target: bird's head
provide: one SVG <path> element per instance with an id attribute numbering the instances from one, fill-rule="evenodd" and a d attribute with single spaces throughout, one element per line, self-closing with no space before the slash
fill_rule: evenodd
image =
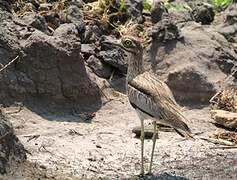
<path id="1" fill-rule="evenodd" d="M 104 41 L 104 43 L 109 44 L 110 44 L 120 47 L 126 51 L 131 53 L 134 54 L 141 54 L 141 53 L 143 49 L 141 43 L 142 42 L 138 39 L 134 37 L 130 36 L 123 36 L 120 40 L 108 41 Z"/>

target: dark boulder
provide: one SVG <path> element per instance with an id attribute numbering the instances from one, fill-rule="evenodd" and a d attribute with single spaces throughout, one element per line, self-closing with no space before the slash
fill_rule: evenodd
<path id="1" fill-rule="evenodd" d="M 212 23 L 214 19 L 215 15 L 214 11 L 212 7 L 212 6 L 207 5 L 203 3 L 197 3 L 197 4 L 193 9 L 191 13 L 192 18 L 197 22 L 198 22 L 204 25 L 207 25 Z"/>
<path id="2" fill-rule="evenodd" d="M 21 143 L 14 133 L 13 126 L 2 112 L 0 109 L 0 174 L 3 174 L 7 172 L 7 169 L 11 168 L 12 165 L 16 163 L 20 163 L 26 160 L 26 151 Z"/>
<path id="3" fill-rule="evenodd" d="M 91 80 L 86 70 L 83 57 L 81 55 L 81 45 L 77 26 L 71 23 L 62 25 L 53 32 L 55 33 L 50 36 L 32 27 L 28 29 L 27 25 L 21 22 L 17 24 L 3 20 L 0 30 L 0 63 L 4 66 L 17 56 L 20 57 L 4 70 L 0 74 L 0 99 L 2 104 L 9 105 L 16 101 L 22 101 L 20 102 L 30 101 L 31 98 L 36 98 L 33 102 L 40 102 L 41 100 L 45 100 L 45 102 L 58 102 L 58 104 L 66 102 L 74 104 L 88 104 L 88 106 L 100 104 L 100 92 L 95 82 Z"/>
<path id="4" fill-rule="evenodd" d="M 180 39 L 175 39 L 165 42 L 160 40 L 159 28 L 155 27 L 153 29 L 153 35 L 156 34 L 153 38 L 151 46 L 147 46 L 144 56 L 146 62 L 150 60 L 150 65 L 160 78 L 166 82 L 173 92 L 175 97 L 180 103 L 187 104 L 207 104 L 209 100 L 216 92 L 220 87 L 221 83 L 231 72 L 237 62 L 237 56 L 231 44 L 220 34 L 211 28 L 206 28 L 196 23 L 189 22 L 179 30 L 183 37 Z"/>
<path id="5" fill-rule="evenodd" d="M 33 94 L 32 91 L 27 93 L 34 95 L 40 96 L 43 95 L 48 96 L 56 100 L 60 100 L 67 99 L 73 101 L 79 102 L 86 98 L 87 95 L 94 95 L 94 97 L 99 96 L 96 91 L 95 84 L 91 82 L 87 75 L 83 59 L 80 54 L 81 45 L 76 36 L 66 35 L 64 30 L 60 31 L 58 30 L 53 37 L 49 36 L 37 31 L 29 38 L 27 40 L 24 44 L 23 48 L 25 56 L 22 58 L 21 62 L 18 66 L 17 70 L 26 74 L 26 76 L 32 81 L 26 81 L 29 82 L 33 82 L 32 86 L 33 90 Z M 23 86 L 27 82 L 22 82 L 18 82 Z M 21 79 L 21 80 L 26 78 L 17 77 Z"/>

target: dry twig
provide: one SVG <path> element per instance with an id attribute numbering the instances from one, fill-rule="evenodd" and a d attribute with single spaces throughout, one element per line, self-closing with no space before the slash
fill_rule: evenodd
<path id="1" fill-rule="evenodd" d="M 16 57 L 3 67 L 0 69 L 0 73 L 1 72 L 7 68 L 8 67 L 20 57 L 18 56 L 16 56 Z"/>
<path id="2" fill-rule="evenodd" d="M 223 145 L 228 146 L 235 146 L 236 144 L 227 140 L 222 139 L 218 139 L 205 137 L 200 137 L 200 139 L 204 140 L 211 143 Z"/>
<path id="3" fill-rule="evenodd" d="M 210 149 L 237 149 L 237 146 L 213 146 L 215 147 L 210 147 Z"/>

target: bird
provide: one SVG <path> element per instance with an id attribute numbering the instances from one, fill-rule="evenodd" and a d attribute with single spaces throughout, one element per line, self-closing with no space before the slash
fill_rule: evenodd
<path id="1" fill-rule="evenodd" d="M 157 123 L 170 126 L 179 134 L 184 137 L 188 138 L 192 138 L 191 130 L 186 123 L 187 119 L 185 117 L 182 113 L 182 108 L 177 104 L 171 91 L 165 83 L 159 79 L 157 75 L 150 71 L 146 70 L 143 65 L 143 49 L 142 42 L 137 38 L 133 36 L 124 36 L 119 40 L 106 42 L 108 43 L 117 46 L 128 52 L 128 67 L 126 79 L 127 96 L 131 105 L 136 111 L 141 122 L 141 164 L 140 175 L 144 177 L 144 120 L 150 119 L 153 120 L 154 127 L 154 131 L 152 139 L 153 142 L 151 156 L 148 174 L 151 174 L 152 168 L 154 151 L 157 137 Z"/>

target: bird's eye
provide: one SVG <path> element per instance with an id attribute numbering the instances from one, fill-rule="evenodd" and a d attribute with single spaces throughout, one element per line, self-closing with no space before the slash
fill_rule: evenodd
<path id="1" fill-rule="evenodd" d="M 130 39 L 126 39 L 124 42 L 124 46 L 128 48 L 129 48 L 133 47 L 133 43 Z"/>

